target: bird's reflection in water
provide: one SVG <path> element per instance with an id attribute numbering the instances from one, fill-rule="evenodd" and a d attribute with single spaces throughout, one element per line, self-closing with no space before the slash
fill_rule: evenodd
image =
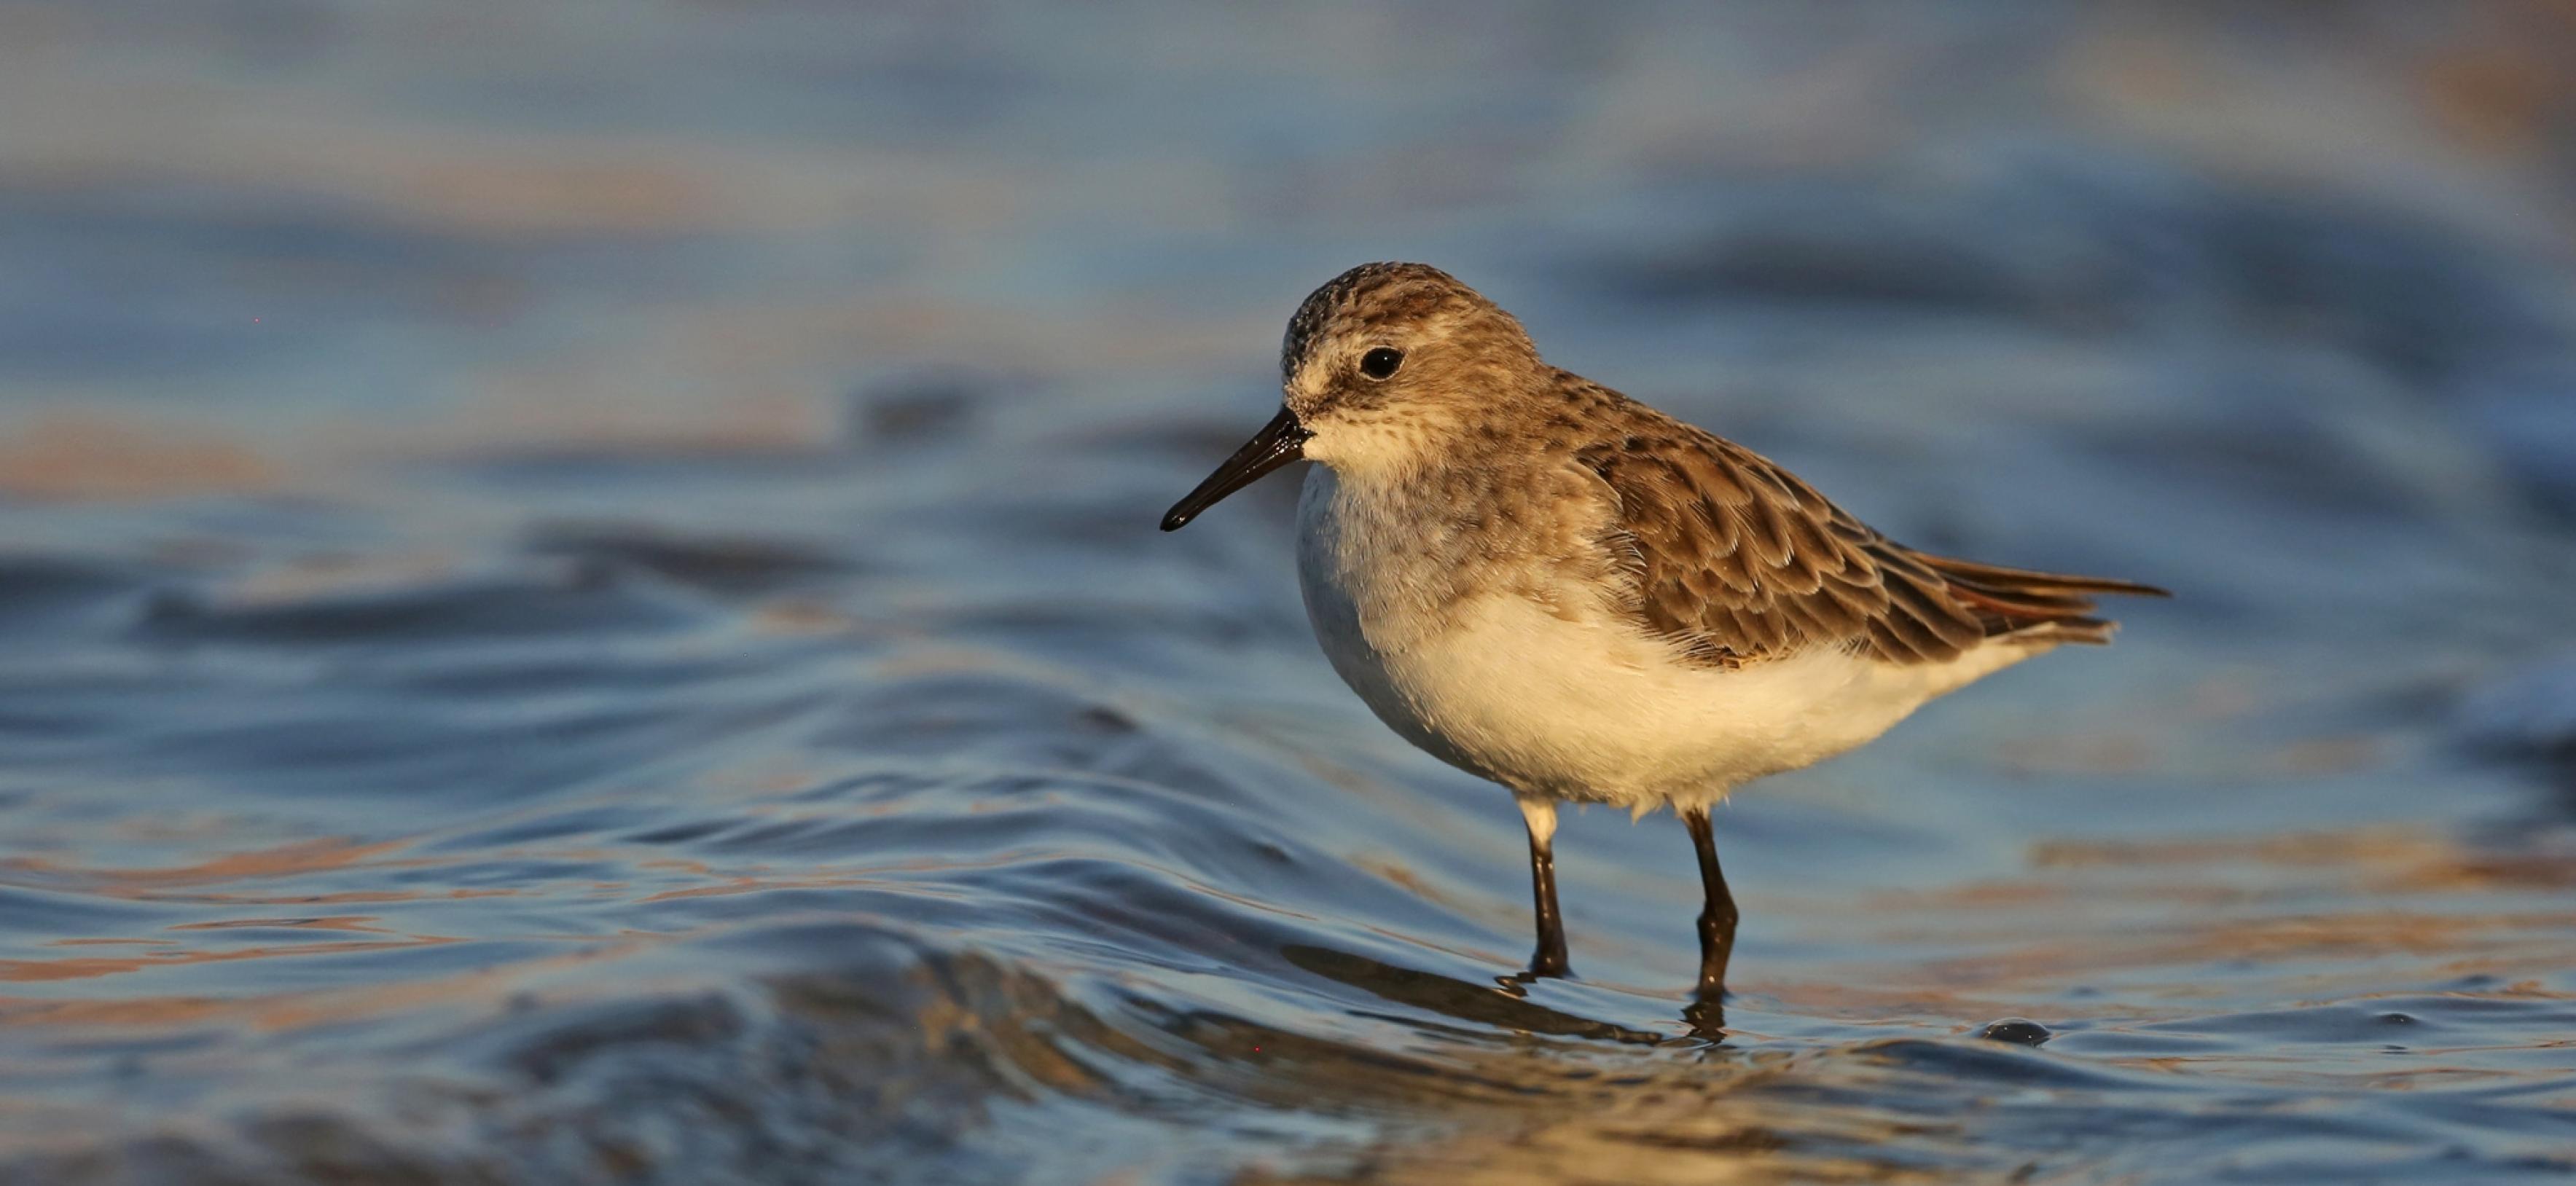
<path id="1" fill-rule="evenodd" d="M 1283 957 L 1300 969 L 1360 989 L 1385 1000 L 1483 1026 L 1553 1036 L 1601 1040 L 1633 1045 L 1668 1045 L 1676 1040 L 1670 1036 L 1579 1016 L 1529 1001 L 1526 986 L 1537 977 L 1527 971 L 1497 978 L 1492 986 L 1385 963 L 1360 955 L 1317 946 L 1293 944 L 1281 948 Z M 1691 1044 L 1721 1044 L 1725 1038 L 1722 1003 L 1713 998 L 1697 1000 L 1682 1012 Z"/>

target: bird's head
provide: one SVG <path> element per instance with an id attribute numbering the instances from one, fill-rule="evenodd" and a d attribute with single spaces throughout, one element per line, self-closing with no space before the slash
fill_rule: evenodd
<path id="1" fill-rule="evenodd" d="M 1310 294 L 1289 322 L 1281 352 L 1283 408 L 1273 421 L 1165 515 L 1163 530 L 1175 530 L 1227 495 L 1293 460 L 1315 460 L 1339 469 L 1408 469 L 1441 450 L 1451 434 L 1543 370 L 1536 348 L 1515 318 L 1469 287 L 1436 268 L 1416 263 L 1371 263 L 1351 269 Z"/>

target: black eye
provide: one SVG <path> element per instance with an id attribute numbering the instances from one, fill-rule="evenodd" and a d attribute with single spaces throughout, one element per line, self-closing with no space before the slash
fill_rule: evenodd
<path id="1" fill-rule="evenodd" d="M 1403 352 L 1389 347 L 1378 347 L 1367 352 L 1360 361 L 1360 370 L 1366 376 L 1374 380 L 1382 380 L 1392 376 L 1404 360 Z"/>

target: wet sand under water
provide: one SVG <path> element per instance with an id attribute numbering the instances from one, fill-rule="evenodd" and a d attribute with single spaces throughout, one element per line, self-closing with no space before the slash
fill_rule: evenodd
<path id="1" fill-rule="evenodd" d="M 1389 143 L 1356 131 L 1251 161 L 1222 155 L 1278 105 L 1242 72 L 1162 78 L 1206 105 L 1117 88 L 1118 60 L 1041 19 L 890 46 L 838 35 L 840 16 L 475 17 L 424 42 L 395 14 L 341 5 L 313 61 L 427 67 L 308 73 L 63 18 L 42 61 L 0 36 L 0 108 L 62 60 L 211 86 L 210 153 L 157 133 L 186 94 L 100 88 L 76 130 L 31 113 L 1 188 L 0 339 L 0 1075 L 0 1181 L 938 1182 L 2507 1181 L 2576 1174 L 2576 623 L 2576 432 L 2557 403 L 2576 368 L 2576 287 L 2482 201 L 2249 177 L 2208 144 L 2125 151 L 2062 129 L 2036 146 L 1941 130 L 2028 96 L 1943 91 L 1904 152 L 1826 92 L 1722 145 L 1629 125 L 1692 55 L 1795 31 L 1757 22 L 1690 39 L 1608 21 L 1634 95 L 1533 43 L 1491 45 L 1561 106 L 1500 105 L 1477 58 L 1365 98 L 1437 128 L 1488 202 L 1405 224 L 1440 195 L 1363 183 Z M 1521 826 L 1506 796 L 1404 747 L 1330 675 L 1298 608 L 1279 478 L 1166 537 L 1155 516 L 1266 417 L 1277 320 L 1342 264 L 1398 250 L 1446 264 L 1520 313 L 1556 359 L 1773 454 L 1893 536 L 1936 551 L 2169 584 L 2109 651 L 2062 651 L 1935 704 L 1863 753 L 1746 790 L 1716 820 L 1745 921 L 1723 1020 L 1686 1015 L 1698 888 L 1673 820 L 1569 813 L 1556 845 L 1577 980 L 1503 986 L 1530 944 Z M 2156 53 L 2078 26 L 2013 49 L 2125 119 L 2154 121 Z M 1959 16 L 1925 60 L 1993 62 L 2002 24 Z M 636 78 L 722 82 L 728 103 L 634 108 Z M 497 81 L 544 79 L 573 113 L 524 126 Z M 1080 36 L 1212 34 L 1148 4 Z M 1917 38 L 1890 33 L 1841 84 L 1873 91 Z M 920 138 L 796 123 L 831 101 Z M 1329 64 L 1348 39 L 1320 25 L 1273 39 Z M 151 296 L 98 278 L 95 260 L 127 260 Z"/>

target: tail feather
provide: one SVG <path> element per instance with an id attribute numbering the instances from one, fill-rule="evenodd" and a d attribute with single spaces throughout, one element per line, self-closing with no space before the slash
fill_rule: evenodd
<path id="1" fill-rule="evenodd" d="M 1952 580 L 1963 580 L 2026 592 L 2057 592 L 2100 593 L 2160 597 L 2170 597 L 2172 593 L 2159 587 L 2124 580 L 2017 569 L 1919 553 L 1918 557 Z"/>
<path id="2" fill-rule="evenodd" d="M 2158 587 L 2122 580 L 2028 571 L 1918 553 L 1919 558 L 1943 578 L 1951 595 L 1974 610 L 1989 637 L 2007 635 L 2026 640 L 2108 644 L 2117 623 L 2093 615 L 2095 594 L 2168 597 L 2171 593 Z"/>

